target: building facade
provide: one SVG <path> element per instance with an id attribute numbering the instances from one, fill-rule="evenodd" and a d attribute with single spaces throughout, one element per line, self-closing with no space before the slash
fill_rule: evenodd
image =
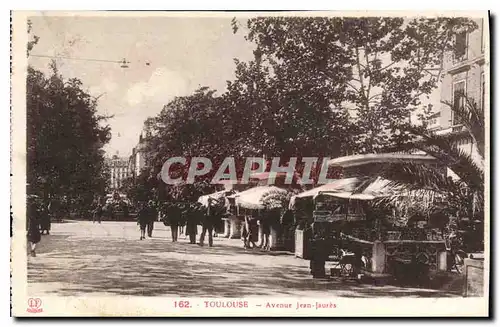
<path id="1" fill-rule="evenodd" d="M 489 66 L 486 65 L 485 46 L 488 39 L 488 22 L 481 19 L 474 19 L 479 28 L 469 33 L 456 34 L 454 51 L 445 54 L 443 59 L 441 93 L 441 102 L 460 105 L 465 105 L 465 99 L 459 95 L 464 94 L 471 99 L 484 111 L 485 109 L 485 98 L 487 95 L 485 77 L 489 70 Z M 458 119 L 449 106 L 440 102 L 439 106 L 440 110 L 433 115 L 429 122 L 429 128 L 441 134 L 456 132 L 460 132 L 463 128 Z M 471 139 L 462 141 L 458 146 L 467 153 L 471 153 L 474 158 L 475 147 Z"/>
<path id="2" fill-rule="evenodd" d="M 139 143 L 132 149 L 132 153 L 127 162 L 127 166 L 129 171 L 131 175 L 135 178 L 140 175 L 140 174 L 145 167 L 147 162 L 146 157 L 146 145 L 143 139 L 142 134 L 139 139 Z"/>
<path id="3" fill-rule="evenodd" d="M 111 190 L 117 190 L 121 188 L 123 184 L 123 182 L 126 178 L 130 177 L 130 172 L 128 168 L 128 159 L 119 157 L 115 154 L 112 158 L 107 160 L 107 164 L 109 171 L 110 175 L 109 186 Z"/>

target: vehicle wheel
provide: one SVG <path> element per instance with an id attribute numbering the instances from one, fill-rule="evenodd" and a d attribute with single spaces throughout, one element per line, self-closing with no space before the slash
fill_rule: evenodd
<path id="1" fill-rule="evenodd" d="M 342 273 L 343 277 L 351 277 L 353 275 L 354 271 L 353 265 L 350 263 L 346 263 L 342 268 Z"/>

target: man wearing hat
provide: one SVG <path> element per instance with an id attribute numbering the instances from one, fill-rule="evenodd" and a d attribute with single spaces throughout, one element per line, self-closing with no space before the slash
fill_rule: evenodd
<path id="1" fill-rule="evenodd" d="M 153 200 L 149 200 L 147 206 L 148 215 L 147 228 L 148 237 L 152 238 L 152 234 L 154 227 L 154 223 L 158 214 Z"/>

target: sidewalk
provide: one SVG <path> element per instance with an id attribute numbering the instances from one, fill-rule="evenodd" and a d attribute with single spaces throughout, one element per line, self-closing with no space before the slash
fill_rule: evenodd
<path id="1" fill-rule="evenodd" d="M 236 239 L 214 238 L 214 247 L 192 245 L 182 238 L 176 243 L 171 242 L 168 227 L 156 224 L 152 238 L 140 241 L 138 228 L 134 223 L 104 222 L 98 225 L 87 222 L 54 224 L 50 236 L 43 236 L 37 257 L 28 257 L 28 292 L 35 295 L 54 294 L 66 296 L 111 295 L 149 296 L 214 297 L 278 296 L 331 297 L 420 297 L 453 296 L 446 293 L 430 290 L 388 286 L 376 287 L 337 279 L 323 280 L 312 279 L 309 270 L 309 262 L 288 254 L 243 249 L 241 240 Z"/>

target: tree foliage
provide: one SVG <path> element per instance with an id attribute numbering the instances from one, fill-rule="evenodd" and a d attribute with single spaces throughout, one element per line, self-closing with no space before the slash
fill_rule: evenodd
<path id="1" fill-rule="evenodd" d="M 286 76 L 287 86 L 295 89 L 302 88 L 308 91 L 305 98 L 315 101 L 313 107 L 318 108 L 317 98 L 323 103 L 323 108 L 347 108 L 352 110 L 354 122 L 349 136 L 354 138 L 356 145 L 355 151 L 369 153 L 379 151 L 396 142 L 406 135 L 394 133 L 401 125 L 408 122 L 411 111 L 421 105 L 422 96 L 430 94 L 436 87 L 440 77 L 441 61 L 445 52 L 453 48 L 454 34 L 463 31 L 470 31 L 477 28 L 476 23 L 464 18 L 418 18 L 407 20 L 401 18 L 373 17 L 350 18 L 346 17 L 325 18 L 319 17 L 265 17 L 249 19 L 247 26 L 249 30 L 247 38 L 256 43 L 259 57 L 266 62 L 277 76 Z"/>
<path id="2" fill-rule="evenodd" d="M 463 126 L 461 130 L 442 135 L 419 128 L 412 128 L 411 132 L 419 136 L 416 142 L 406 144 L 398 149 L 405 151 L 421 150 L 437 159 L 437 165 L 433 166 L 409 165 L 399 165 L 389 167 L 382 172 L 383 176 L 393 181 L 393 186 L 398 187 L 399 192 L 388 199 L 388 203 L 401 206 L 412 207 L 416 203 L 425 199 L 427 213 L 444 212 L 452 215 L 480 219 L 484 219 L 484 151 L 485 143 L 484 114 L 473 100 L 462 94 L 466 105 L 462 107 L 457 104 L 447 104 L 459 118 Z M 475 152 L 466 152 L 460 148 L 458 141 L 466 139 L 475 144 Z M 458 177 L 454 178 L 448 176 L 441 168 L 448 168 Z"/>
<path id="3" fill-rule="evenodd" d="M 48 76 L 32 67 L 28 67 L 27 78 L 27 172 L 28 192 L 43 195 L 64 195 L 74 198 L 91 198 L 96 194 L 100 194 L 104 192 L 108 177 L 106 171 L 103 147 L 110 139 L 110 127 L 102 125 L 107 118 L 97 114 L 97 101 L 83 89 L 81 81 L 77 79 L 64 80 L 53 62 L 52 67 L 52 74 Z"/>
<path id="4" fill-rule="evenodd" d="M 29 20 L 28 19 L 27 26 L 27 33 L 30 38 L 30 39 L 27 44 L 27 55 L 29 56 L 30 53 L 34 46 L 38 43 L 39 39 L 39 37 L 35 35 L 32 35 L 32 22 Z"/>
<path id="5" fill-rule="evenodd" d="M 302 157 L 335 157 L 352 154 L 382 151 L 391 146 L 407 143 L 414 138 L 407 129 L 411 112 L 421 105 L 422 96 L 430 94 L 437 86 L 443 53 L 452 49 L 454 33 L 476 28 L 475 23 L 461 18 L 408 19 L 380 17 L 349 18 L 345 17 L 256 17 L 248 20 L 246 39 L 256 45 L 253 59 L 247 62 L 236 60 L 235 79 L 227 82 L 227 89 L 221 93 L 204 86 L 190 95 L 176 98 L 165 105 L 160 114 L 148 120 L 147 142 L 154 174 L 158 173 L 167 158 L 179 156 L 189 159 L 185 167 L 178 165 L 172 168 L 175 176 L 186 176 L 190 157 L 208 157 L 217 168 L 225 157 L 234 157 L 239 178 L 244 166 L 244 159 L 251 156 L 271 158 L 279 156 L 285 165 L 291 157 L 298 157 L 299 164 Z M 206 185 L 216 170 L 188 186 L 167 187 L 167 194 L 181 196 L 183 188 L 192 190 L 185 195 L 193 197 L 202 191 L 216 190 Z M 238 33 L 238 22 L 233 20 L 233 32 Z"/>

